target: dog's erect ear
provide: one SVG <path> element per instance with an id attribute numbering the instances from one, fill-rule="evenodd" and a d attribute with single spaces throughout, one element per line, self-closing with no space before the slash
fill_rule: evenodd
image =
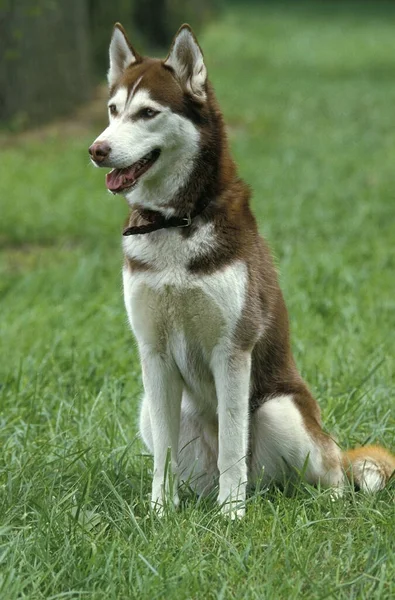
<path id="1" fill-rule="evenodd" d="M 114 27 L 109 49 L 110 66 L 108 73 L 108 82 L 110 87 L 114 85 L 129 65 L 141 60 L 141 57 L 135 51 L 131 45 L 121 24 L 116 23 Z"/>
<path id="2" fill-rule="evenodd" d="M 164 63 L 167 66 L 171 67 L 180 83 L 196 100 L 204 101 L 206 97 L 205 89 L 205 85 L 207 78 L 207 71 L 205 66 L 202 52 L 196 39 L 189 25 L 183 24 L 177 33 L 170 48 L 169 54 Z"/>

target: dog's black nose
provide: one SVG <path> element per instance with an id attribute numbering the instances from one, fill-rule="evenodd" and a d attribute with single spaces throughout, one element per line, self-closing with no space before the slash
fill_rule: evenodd
<path id="1" fill-rule="evenodd" d="M 89 148 L 89 153 L 91 157 L 95 162 L 99 163 L 105 160 L 108 156 L 111 150 L 111 148 L 107 142 L 100 142 L 100 141 L 92 144 Z"/>

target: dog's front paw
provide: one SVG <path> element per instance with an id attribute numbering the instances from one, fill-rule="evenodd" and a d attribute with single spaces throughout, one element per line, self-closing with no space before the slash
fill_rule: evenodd
<path id="1" fill-rule="evenodd" d="M 159 489 L 155 490 L 153 488 L 151 499 L 151 506 L 154 512 L 160 517 L 162 517 L 168 509 L 177 509 L 180 502 L 179 497 L 177 492 L 173 492 L 171 495 L 170 492 L 165 490 L 165 486 L 161 485 Z"/>
<path id="2" fill-rule="evenodd" d="M 238 501 L 233 502 L 227 502 L 221 505 L 220 511 L 223 516 L 233 521 L 238 520 L 244 517 L 245 513 L 245 508 L 244 503 Z"/>
<path id="3" fill-rule="evenodd" d="M 159 517 L 165 516 L 164 515 L 165 510 L 161 501 L 157 500 L 151 500 L 151 507 L 153 512 Z"/>
<path id="4" fill-rule="evenodd" d="M 240 478 L 238 484 L 236 480 L 228 480 L 223 477 L 220 481 L 220 487 L 217 501 L 220 506 L 220 510 L 222 515 L 232 520 L 236 520 L 244 517 L 245 512 L 246 485 L 244 482 L 244 478 Z"/>
<path id="5" fill-rule="evenodd" d="M 237 520 L 245 516 L 245 492 L 244 488 L 237 494 L 233 494 L 223 495 L 219 494 L 217 501 L 220 506 L 220 511 L 223 516 L 232 520 Z"/>

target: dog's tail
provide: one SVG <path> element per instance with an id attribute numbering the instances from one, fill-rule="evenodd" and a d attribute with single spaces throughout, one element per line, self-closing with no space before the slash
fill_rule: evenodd
<path id="1" fill-rule="evenodd" d="M 356 488 L 366 492 L 375 492 L 383 489 L 395 474 L 395 456 L 385 449 L 379 446 L 365 446 L 344 452 L 342 457 L 343 463 L 343 467 L 348 478 L 354 484 Z"/>

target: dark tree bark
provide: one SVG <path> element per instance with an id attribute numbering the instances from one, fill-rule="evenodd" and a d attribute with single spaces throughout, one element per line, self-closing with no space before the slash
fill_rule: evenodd
<path id="1" fill-rule="evenodd" d="M 72 111 L 75 106 L 89 99 L 92 89 L 92 82 L 103 80 L 108 64 L 108 50 L 113 24 L 118 20 L 124 25 L 133 44 L 142 52 L 157 52 L 163 56 L 179 26 L 187 20 L 196 30 L 211 17 L 219 0 L 0 0 L 0 125 L 13 129 L 19 129 L 37 124 Z"/>
<path id="2" fill-rule="evenodd" d="M 0 0 L 0 121 L 5 122 L 14 127 L 21 127 L 48 120 L 53 117 L 69 112 L 75 105 L 88 99 L 91 90 L 88 10 L 86 0 Z"/>

